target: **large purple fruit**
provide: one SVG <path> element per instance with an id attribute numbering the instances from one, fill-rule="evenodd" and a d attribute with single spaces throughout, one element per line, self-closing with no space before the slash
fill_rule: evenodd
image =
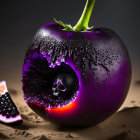
<path id="1" fill-rule="evenodd" d="M 64 24 L 58 20 L 57 23 L 50 23 L 45 25 L 37 32 L 26 54 L 26 55 L 23 67 L 22 77 L 24 96 L 24 98 L 28 105 L 38 114 L 44 118 L 58 124 L 79 127 L 84 127 L 98 124 L 113 114 L 121 105 L 125 99 L 129 88 L 131 77 L 131 65 L 129 56 L 124 44 L 117 34 L 110 29 L 102 28 L 88 28 L 88 20 L 86 14 L 90 15 L 95 1 L 93 0 L 87 0 L 86 7 L 82 16 L 77 25 L 73 28 L 69 25 Z"/>

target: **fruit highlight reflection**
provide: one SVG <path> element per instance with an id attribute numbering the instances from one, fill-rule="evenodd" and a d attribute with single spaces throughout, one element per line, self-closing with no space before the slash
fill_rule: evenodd
<path id="1" fill-rule="evenodd" d="M 46 108 L 46 111 L 51 112 L 56 112 L 60 113 L 58 112 L 63 113 L 64 111 L 64 113 L 70 110 L 74 109 L 74 108 L 76 105 L 76 100 L 73 101 L 69 104 L 65 106 L 61 107 L 53 108 L 49 108 L 51 109 Z"/>
<path id="2" fill-rule="evenodd" d="M 121 105 L 125 99 L 129 88 L 131 77 L 131 64 L 129 55 L 124 44 L 117 34 L 110 29 L 102 28 L 89 28 L 88 25 L 89 18 L 85 18 L 86 14 L 90 15 L 95 1 L 93 0 L 88 0 L 83 15 L 76 26 L 73 29 L 70 25 L 64 24 L 60 21 L 55 21 L 58 23 L 50 23 L 43 26 L 36 34 L 28 50 L 27 51 L 22 71 L 22 80 L 23 84 L 24 98 L 28 105 L 38 114 L 44 118 L 58 124 L 77 127 L 82 127 L 94 125 L 100 123 L 114 113 Z"/>

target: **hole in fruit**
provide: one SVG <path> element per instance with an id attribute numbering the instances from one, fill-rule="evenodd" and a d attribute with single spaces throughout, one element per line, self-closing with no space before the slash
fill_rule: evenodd
<path id="1" fill-rule="evenodd" d="M 26 101 L 34 102 L 42 105 L 46 108 L 50 108 L 61 107 L 69 104 L 75 100 L 77 96 L 79 88 L 79 81 L 75 71 L 71 68 L 71 66 L 63 62 L 60 63 L 60 65 L 56 65 L 52 68 L 45 57 L 43 55 L 39 54 L 35 57 L 28 57 L 25 62 L 23 68 L 23 80 L 22 78 L 23 85 L 24 97 Z"/>

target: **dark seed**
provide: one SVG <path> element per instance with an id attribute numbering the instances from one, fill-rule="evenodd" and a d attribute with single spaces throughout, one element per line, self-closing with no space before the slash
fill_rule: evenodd
<path id="1" fill-rule="evenodd" d="M 16 117 L 16 114 L 13 114 L 10 116 L 15 117 Z"/>
<path id="2" fill-rule="evenodd" d="M 4 103 L 5 102 L 1 102 L 0 104 L 3 105 Z"/>
<path id="3" fill-rule="evenodd" d="M 12 107 L 12 110 L 16 110 L 16 108 L 14 107 Z"/>
<path id="4" fill-rule="evenodd" d="M 2 115 L 5 116 L 6 115 L 6 111 L 5 108 L 2 112 Z"/>
<path id="5" fill-rule="evenodd" d="M 10 114 L 8 112 L 6 115 L 6 118 L 10 118 Z"/>
<path id="6" fill-rule="evenodd" d="M 13 112 L 12 111 L 11 107 L 10 109 L 9 107 L 7 111 L 9 112 L 7 113 L 9 113 Z"/>
<path id="7" fill-rule="evenodd" d="M 5 99 L 3 98 L 0 100 L 5 101 Z"/>

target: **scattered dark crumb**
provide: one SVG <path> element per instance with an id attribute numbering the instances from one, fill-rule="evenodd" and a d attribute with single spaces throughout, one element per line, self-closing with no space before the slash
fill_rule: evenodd
<path id="1" fill-rule="evenodd" d="M 48 133 L 47 136 L 49 138 L 53 137 L 52 136 L 52 133 Z"/>
<path id="2" fill-rule="evenodd" d="M 56 134 L 52 133 L 49 135 L 56 136 Z"/>
<path id="3" fill-rule="evenodd" d="M 8 135 L 10 136 L 14 135 L 12 134 Z"/>
<path id="4" fill-rule="evenodd" d="M 132 99 L 131 103 L 135 103 L 134 99 L 133 101 Z"/>
<path id="5" fill-rule="evenodd" d="M 123 128 L 127 126 L 125 125 L 124 123 L 121 127 Z"/>
<path id="6" fill-rule="evenodd" d="M 33 134 L 27 133 L 25 133 L 24 137 L 27 137 L 32 135 Z"/>
<path id="7" fill-rule="evenodd" d="M 127 132 L 130 134 L 133 132 L 129 129 Z"/>
<path id="8" fill-rule="evenodd" d="M 126 131 L 125 131 L 121 132 L 121 133 L 110 138 L 108 139 L 111 140 L 121 140 L 125 139 L 128 135 L 128 132 Z"/>
<path id="9" fill-rule="evenodd" d="M 41 140 L 50 140 L 44 135 L 43 135 L 38 139 Z"/>
<path id="10" fill-rule="evenodd" d="M 27 137 L 33 135 L 29 133 L 25 130 L 17 130 L 16 128 L 15 133 L 15 134 L 20 135 L 24 135 L 22 136 Z"/>
<path id="11" fill-rule="evenodd" d="M 140 86 L 140 80 L 139 80 L 135 82 L 136 87 L 137 86 Z"/>
<path id="12" fill-rule="evenodd" d="M 60 133 L 57 135 L 61 136 L 64 134 Z"/>
<path id="13" fill-rule="evenodd" d="M 15 132 L 16 134 L 21 135 L 25 134 L 26 132 L 27 131 L 23 130 L 24 131 L 16 129 Z"/>
<path id="14" fill-rule="evenodd" d="M 25 130 L 21 132 L 21 135 L 23 135 L 27 132 Z"/>
<path id="15" fill-rule="evenodd" d="M 65 136 L 67 138 L 73 138 L 73 137 L 70 133 Z"/>
<path id="16" fill-rule="evenodd" d="M 2 133 L 0 131 L 0 138 L 2 139 L 6 138 L 4 139 L 8 139 L 8 137 Z"/>
<path id="17" fill-rule="evenodd" d="M 18 131 L 18 129 L 15 129 L 15 133 L 19 132 Z"/>

